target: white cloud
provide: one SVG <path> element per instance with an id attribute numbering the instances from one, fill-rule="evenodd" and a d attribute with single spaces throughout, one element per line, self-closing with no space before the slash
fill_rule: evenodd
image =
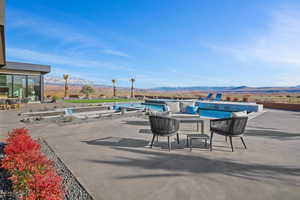
<path id="1" fill-rule="evenodd" d="M 76 27 L 71 25 L 36 16 L 31 15 L 31 14 L 14 9 L 9 9 L 8 15 L 7 20 L 8 18 L 7 26 L 16 29 L 22 28 L 22 29 L 26 28 L 26 31 L 30 30 L 30 31 L 48 38 L 54 39 L 58 41 L 57 45 L 72 46 L 72 48 L 82 49 L 87 48 L 96 48 L 95 52 L 102 48 L 102 53 L 123 57 L 131 57 L 126 53 L 109 47 L 106 41 L 100 39 L 86 32 L 88 30 L 82 29 L 85 25 L 77 23 L 81 25 Z"/>
<path id="2" fill-rule="evenodd" d="M 129 55 L 123 52 L 115 50 L 108 49 L 104 49 L 102 52 L 106 54 L 117 56 L 124 57 L 131 57 Z"/>
<path id="3" fill-rule="evenodd" d="M 276 65 L 294 68 L 297 67 L 300 69 L 300 58 L 299 54 L 300 50 L 300 13 L 290 9 L 283 9 L 272 14 L 272 22 L 266 25 L 266 31 L 260 34 L 255 36 L 248 41 L 246 41 L 239 45 L 211 45 L 210 47 L 214 50 L 219 51 L 232 56 L 241 61 L 245 62 L 249 62 L 258 61 Z"/>
<path id="4" fill-rule="evenodd" d="M 99 60 L 95 60 L 79 58 L 74 56 L 74 57 L 70 56 L 53 54 L 49 53 L 44 53 L 26 49 L 14 48 L 7 48 L 7 52 L 8 56 L 12 57 L 12 58 L 27 62 L 35 62 L 47 64 L 58 65 L 65 65 L 70 66 L 73 70 L 73 67 L 86 68 L 92 69 L 99 70 L 102 68 L 102 70 L 121 70 L 128 71 L 132 70 L 130 67 L 112 64 L 112 63 L 103 62 Z"/>

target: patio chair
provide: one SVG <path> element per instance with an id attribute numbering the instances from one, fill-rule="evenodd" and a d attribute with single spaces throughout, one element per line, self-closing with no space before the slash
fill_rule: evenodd
<path id="1" fill-rule="evenodd" d="M 7 108 L 7 103 L 6 99 L 0 99 L 0 109 L 2 110 L 6 110 Z"/>
<path id="2" fill-rule="evenodd" d="M 221 101 L 222 99 L 222 93 L 217 93 L 215 98 L 214 101 Z"/>
<path id="3" fill-rule="evenodd" d="M 179 127 L 179 121 L 173 118 L 168 117 L 164 116 L 151 116 L 153 115 L 149 116 L 150 124 L 153 135 L 150 147 L 152 148 L 155 137 L 157 137 L 157 141 L 159 136 L 166 137 L 168 137 L 168 144 L 169 152 L 171 149 L 170 136 L 177 135 L 177 141 L 179 145 L 179 137 L 178 133 Z"/>
<path id="4" fill-rule="evenodd" d="M 211 133 L 210 142 L 210 151 L 212 151 L 212 143 L 213 135 L 214 133 L 219 134 L 225 136 L 225 138 L 229 137 L 231 146 L 232 152 L 234 151 L 232 141 L 232 137 L 240 137 L 241 140 L 246 150 L 246 148 L 247 148 L 243 138 L 243 133 L 244 133 L 248 118 L 247 116 L 242 116 L 244 117 L 235 117 L 231 118 L 215 119 L 210 121 L 210 129 Z"/>
<path id="5" fill-rule="evenodd" d="M 20 103 L 19 99 L 7 99 L 7 103 L 8 109 L 19 109 L 20 107 Z"/>
<path id="6" fill-rule="evenodd" d="M 200 98 L 200 100 L 210 100 L 212 98 L 213 94 L 214 93 L 209 93 L 207 97 Z"/>

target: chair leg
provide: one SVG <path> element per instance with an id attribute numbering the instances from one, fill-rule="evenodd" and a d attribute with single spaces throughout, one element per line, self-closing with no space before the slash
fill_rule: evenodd
<path id="1" fill-rule="evenodd" d="M 243 137 L 240 137 L 241 140 L 245 148 L 246 150 L 247 148 L 244 141 Z"/>
<path id="2" fill-rule="evenodd" d="M 212 142 L 213 136 L 213 132 L 211 132 L 210 141 L 210 151 L 212 151 Z"/>
<path id="3" fill-rule="evenodd" d="M 177 132 L 177 142 L 179 145 L 179 134 Z"/>
<path id="4" fill-rule="evenodd" d="M 192 151 L 192 136 L 190 139 L 190 146 L 189 144 L 190 147 L 190 151 Z"/>
<path id="5" fill-rule="evenodd" d="M 168 144 L 169 152 L 171 149 L 170 137 L 168 135 Z"/>
<path id="6" fill-rule="evenodd" d="M 234 151 L 233 147 L 232 138 L 233 137 L 229 136 L 231 146 L 232 152 Z"/>
<path id="7" fill-rule="evenodd" d="M 157 138 L 156 142 L 158 143 L 158 137 L 160 136 L 157 136 L 156 140 Z"/>
<path id="8" fill-rule="evenodd" d="M 189 137 L 187 135 L 187 138 L 186 143 L 188 149 L 189 146 Z"/>
<path id="9" fill-rule="evenodd" d="M 152 148 L 155 137 L 155 135 L 153 135 L 151 143 L 150 148 Z"/>
<path id="10" fill-rule="evenodd" d="M 227 143 L 227 136 L 225 136 L 225 140 Z"/>

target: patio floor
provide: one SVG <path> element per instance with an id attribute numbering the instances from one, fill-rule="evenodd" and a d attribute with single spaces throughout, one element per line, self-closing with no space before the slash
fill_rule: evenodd
<path id="1" fill-rule="evenodd" d="M 235 152 L 231 152 L 230 145 L 224 141 L 224 137 L 218 135 L 214 139 L 214 147 L 211 153 L 200 144 L 196 142 L 192 152 L 186 147 L 185 138 L 182 134 L 180 144 L 172 143 L 172 151 L 168 153 L 166 138 L 162 138 L 152 149 L 146 147 L 151 138 L 148 121 L 144 119 L 132 117 L 69 125 L 59 126 L 55 124 L 37 124 L 25 125 L 18 122 L 18 118 L 15 112 L 0 111 L 0 138 L 5 136 L 6 132 L 12 128 L 25 126 L 30 129 L 33 136 L 44 137 L 47 141 L 86 188 L 96 199 L 115 200 L 137 200 L 144 199 L 148 200 L 201 199 L 228 199 L 232 200 L 247 199 L 251 200 L 260 199 L 264 200 L 271 199 L 300 199 L 300 112 L 295 112 L 272 110 L 268 110 L 265 113 L 249 121 L 245 138 L 248 149 L 244 150 L 242 144 L 238 137 L 234 139 Z M 209 129 L 206 122 L 206 131 Z M 192 128 L 184 126 L 183 129 Z"/>

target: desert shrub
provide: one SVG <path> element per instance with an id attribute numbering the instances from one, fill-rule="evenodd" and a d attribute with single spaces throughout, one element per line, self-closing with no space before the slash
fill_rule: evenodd
<path id="1" fill-rule="evenodd" d="M 239 99 L 235 97 L 233 100 L 234 101 L 239 101 Z"/>
<path id="2" fill-rule="evenodd" d="M 243 102 L 248 102 L 248 97 L 243 97 Z"/>
<path id="3" fill-rule="evenodd" d="M 7 140 L 7 144 L 4 149 L 5 156 L 0 164 L 0 167 L 7 169 L 11 175 L 10 180 L 12 181 L 13 189 L 18 195 L 20 200 L 62 200 L 64 195 L 61 182 L 61 178 L 57 174 L 52 162 L 45 156 L 41 153 L 40 149 L 40 145 L 37 141 L 33 140 L 29 134 L 27 129 L 22 128 L 20 129 L 15 129 L 10 132 Z"/>
<path id="4" fill-rule="evenodd" d="M 70 94 L 69 97 L 72 98 L 79 98 L 79 95 L 75 94 Z"/>
<path id="5" fill-rule="evenodd" d="M 54 95 L 53 97 L 52 95 L 52 101 L 55 102 L 59 99 L 58 96 Z"/>
<path id="6" fill-rule="evenodd" d="M 229 97 L 226 97 L 227 102 L 228 101 L 231 101 L 231 97 L 227 96 Z"/>
<path id="7" fill-rule="evenodd" d="M 94 88 L 92 86 L 88 85 L 84 85 L 84 87 L 83 85 L 80 91 L 82 93 L 86 95 L 86 98 L 89 98 L 90 94 L 95 92 Z"/>

